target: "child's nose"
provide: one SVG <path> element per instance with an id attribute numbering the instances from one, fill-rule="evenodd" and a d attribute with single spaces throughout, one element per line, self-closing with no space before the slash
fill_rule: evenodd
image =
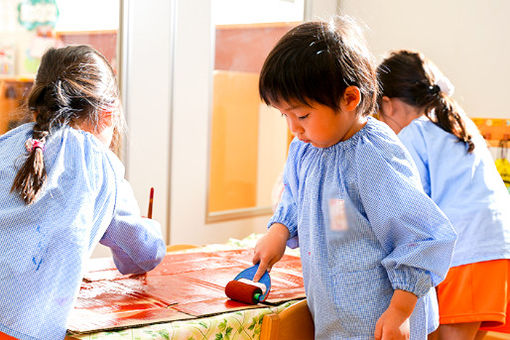
<path id="1" fill-rule="evenodd" d="M 299 135 L 300 134 L 304 131 L 301 125 L 297 120 L 296 118 L 292 118 L 294 119 L 289 119 L 288 122 L 290 131 L 295 135 Z"/>

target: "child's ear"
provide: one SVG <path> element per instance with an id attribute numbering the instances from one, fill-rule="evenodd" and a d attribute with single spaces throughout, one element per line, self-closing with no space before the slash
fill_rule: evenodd
<path id="1" fill-rule="evenodd" d="M 355 86 L 348 86 L 344 91 L 344 93 L 341 99 L 341 107 L 346 111 L 354 111 L 357 107 L 359 104 L 361 100 L 361 94 L 359 88 Z"/>
<path id="2" fill-rule="evenodd" d="M 393 116 L 394 112 L 394 109 L 393 104 L 390 98 L 386 96 L 383 96 L 381 102 L 380 110 L 383 116 Z"/>
<path id="3" fill-rule="evenodd" d="M 99 119 L 100 119 L 103 126 L 110 127 L 114 124 L 115 114 L 117 114 L 113 111 L 112 110 L 100 109 L 99 112 Z"/>

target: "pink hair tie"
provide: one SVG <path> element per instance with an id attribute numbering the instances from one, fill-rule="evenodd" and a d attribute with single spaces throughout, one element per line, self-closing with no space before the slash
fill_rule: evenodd
<path id="1" fill-rule="evenodd" d="M 26 142 L 25 144 L 26 150 L 30 153 L 37 148 L 40 148 L 43 152 L 44 150 L 45 143 L 37 139 L 35 139 L 29 138 Z"/>

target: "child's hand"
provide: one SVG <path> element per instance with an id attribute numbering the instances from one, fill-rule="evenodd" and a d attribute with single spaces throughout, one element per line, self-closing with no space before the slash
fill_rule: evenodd
<path id="1" fill-rule="evenodd" d="M 391 340 L 395 339 L 402 340 L 410 338 L 410 327 L 409 318 L 416 304 L 417 298 L 413 293 L 401 290 L 395 290 L 389 306 L 376 323 L 375 334 L 375 340 Z"/>
<path id="2" fill-rule="evenodd" d="M 388 308 L 381 316 L 378 321 L 376 325 L 375 332 L 375 340 L 389 340 L 398 339 L 398 340 L 410 338 L 410 331 L 409 318 L 404 315 L 399 314 L 395 309 Z"/>
<path id="3" fill-rule="evenodd" d="M 254 249 L 253 264 L 259 263 L 259 268 L 254 276 L 253 281 L 257 282 L 263 275 L 266 270 L 269 272 L 274 264 L 280 260 L 284 254 L 287 240 L 290 235 L 288 229 L 283 224 L 275 223 L 270 228 L 268 232 L 260 239 L 258 241 Z"/>

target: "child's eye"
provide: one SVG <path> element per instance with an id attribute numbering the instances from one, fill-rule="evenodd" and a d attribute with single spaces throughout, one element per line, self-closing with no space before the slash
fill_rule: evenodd
<path id="1" fill-rule="evenodd" d="M 306 115 L 298 117 L 301 121 L 302 120 L 308 118 L 310 114 L 306 114 Z"/>
<path id="2" fill-rule="evenodd" d="M 286 114 L 282 113 L 281 112 L 281 117 L 285 118 L 286 116 Z"/>

